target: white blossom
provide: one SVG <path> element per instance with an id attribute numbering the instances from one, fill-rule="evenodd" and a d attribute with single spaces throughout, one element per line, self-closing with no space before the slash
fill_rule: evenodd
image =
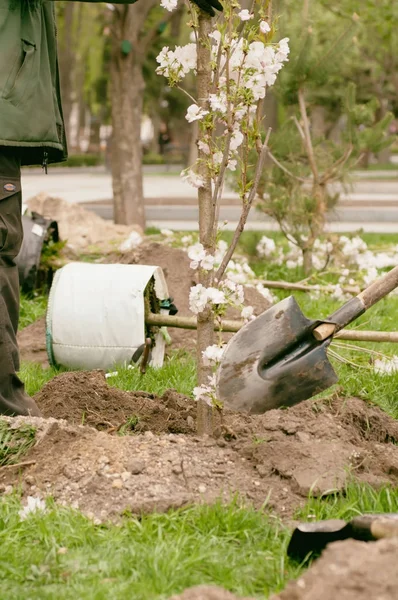
<path id="1" fill-rule="evenodd" d="M 374 267 L 370 267 L 367 271 L 363 278 L 365 285 L 368 286 L 375 281 L 378 277 L 378 270 Z"/>
<path id="2" fill-rule="evenodd" d="M 209 144 L 206 143 L 201 140 L 199 140 L 198 143 L 198 148 L 207 155 L 210 155 L 210 149 Z"/>
<path id="3" fill-rule="evenodd" d="M 209 94 L 209 100 L 211 108 L 214 111 L 218 111 L 224 115 L 227 111 L 227 100 L 226 95 L 225 93 L 221 93 L 219 94 Z"/>
<path id="4" fill-rule="evenodd" d="M 220 362 L 225 346 L 220 346 L 213 344 L 215 345 L 208 346 L 202 353 L 203 358 L 205 366 L 212 366 L 216 365 Z"/>
<path id="5" fill-rule="evenodd" d="M 181 238 L 181 243 L 184 245 L 191 244 L 192 240 L 192 236 L 190 235 L 186 235 Z"/>
<path id="6" fill-rule="evenodd" d="M 204 187 L 205 183 L 202 177 L 196 173 L 191 169 L 187 171 L 185 170 L 181 172 L 181 176 L 182 180 L 187 182 L 188 183 L 193 187 L 198 189 Z"/>
<path id="7" fill-rule="evenodd" d="M 251 317 L 253 317 L 254 310 L 253 306 L 247 306 L 243 308 L 241 312 L 241 317 L 246 320 L 251 319 Z"/>
<path id="8" fill-rule="evenodd" d="M 37 497 L 27 496 L 27 503 L 18 513 L 21 520 L 25 520 L 27 517 L 33 513 L 40 512 L 46 512 L 46 506 L 45 502 L 41 499 Z"/>
<path id="9" fill-rule="evenodd" d="M 382 375 L 390 375 L 396 373 L 398 370 L 398 356 L 394 355 L 391 359 L 379 359 L 375 360 L 374 365 L 374 369 L 377 374 Z"/>
<path id="10" fill-rule="evenodd" d="M 239 130 L 235 130 L 232 135 L 231 138 L 230 146 L 230 150 L 233 151 L 237 150 L 242 143 L 243 143 L 244 137 L 243 133 Z"/>
<path id="11" fill-rule="evenodd" d="M 343 290 L 340 284 L 336 284 L 334 287 L 334 290 L 331 295 L 331 298 L 336 300 L 342 302 L 346 300 L 352 296 L 346 294 Z"/>
<path id="12" fill-rule="evenodd" d="M 142 243 L 143 239 L 141 235 L 136 231 L 132 231 L 129 236 L 119 247 L 120 252 L 124 253 L 129 251 L 138 246 Z"/>
<path id="13" fill-rule="evenodd" d="M 201 400 L 205 402 L 207 405 L 211 406 L 213 405 L 212 398 L 213 390 L 210 386 L 202 385 L 201 386 L 195 387 L 193 390 L 194 399 L 197 401 Z"/>
<path id="14" fill-rule="evenodd" d="M 238 305 L 242 305 L 244 301 L 244 293 L 243 286 L 232 281 L 229 276 L 222 282 L 222 284 L 225 292 L 231 302 Z"/>
<path id="15" fill-rule="evenodd" d="M 196 104 L 192 104 L 192 105 L 188 107 L 185 119 L 190 123 L 191 123 L 197 120 L 200 120 L 210 112 L 203 109 Z"/>
<path id="16" fill-rule="evenodd" d="M 201 284 L 197 284 L 196 286 L 191 287 L 189 298 L 189 308 L 194 314 L 198 314 L 203 311 L 206 306 L 208 299 L 207 289 Z"/>
<path id="17" fill-rule="evenodd" d="M 192 269 L 196 269 L 200 267 L 208 271 L 213 270 L 215 260 L 213 256 L 207 253 L 201 243 L 197 243 L 188 248 L 188 256 L 191 260 L 190 266 Z"/>
<path id="18" fill-rule="evenodd" d="M 207 296 L 209 301 L 213 304 L 224 304 L 226 300 L 225 295 L 223 291 L 217 288 L 212 287 L 208 287 L 210 288 L 207 288 Z"/>
<path id="19" fill-rule="evenodd" d="M 262 283 L 258 283 L 256 287 L 257 291 L 267 300 L 273 305 L 276 301 L 276 297 L 271 293 L 269 289 L 265 287 Z"/>
<path id="20" fill-rule="evenodd" d="M 169 47 L 164 47 L 157 57 L 156 59 L 160 66 L 156 69 L 157 73 L 168 77 L 174 74 L 178 79 L 182 79 L 187 74 L 191 71 L 195 71 L 197 54 L 195 43 L 190 43 L 184 46 L 176 46 L 173 52 Z"/>
<path id="21" fill-rule="evenodd" d="M 269 25 L 266 21 L 261 21 L 260 24 L 260 31 L 264 34 L 270 33 L 271 29 Z"/>
<path id="22" fill-rule="evenodd" d="M 209 33 L 209 37 L 214 40 L 217 44 L 219 44 L 221 40 L 221 35 L 220 31 L 216 30 L 212 31 L 214 32 Z"/>
<path id="23" fill-rule="evenodd" d="M 213 161 L 214 165 L 218 166 L 222 163 L 223 157 L 223 152 L 219 151 L 213 154 Z"/>
<path id="24" fill-rule="evenodd" d="M 214 267 L 215 257 L 209 254 L 205 254 L 207 255 L 202 259 L 200 264 L 201 268 L 207 271 L 211 271 Z"/>
<path id="25" fill-rule="evenodd" d="M 242 9 L 238 14 L 238 15 L 242 22 L 243 21 L 247 21 L 253 18 L 254 18 L 254 14 L 251 14 L 248 9 Z"/>
<path id="26" fill-rule="evenodd" d="M 274 253 L 276 249 L 276 245 L 274 240 L 266 236 L 263 236 L 258 243 L 256 247 L 257 252 L 260 256 L 264 258 L 268 258 Z"/>
<path id="27" fill-rule="evenodd" d="M 161 235 L 162 235 L 166 237 L 171 237 L 175 234 L 174 233 L 172 230 L 164 228 L 160 230 Z"/>
<path id="28" fill-rule="evenodd" d="M 170 12 L 177 8 L 178 0 L 161 0 L 160 4 L 162 8 L 164 8 Z"/>
<path id="29" fill-rule="evenodd" d="M 203 245 L 199 242 L 188 248 L 188 256 L 191 260 L 199 262 L 206 256 L 206 252 Z"/>

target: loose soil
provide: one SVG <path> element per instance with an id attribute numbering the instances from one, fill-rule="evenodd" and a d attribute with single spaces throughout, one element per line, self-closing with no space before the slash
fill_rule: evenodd
<path id="1" fill-rule="evenodd" d="M 328 546 L 319 560 L 315 562 L 305 574 L 296 581 L 289 584 L 286 589 L 276 596 L 272 596 L 269 600 L 335 600 L 397 600 L 398 578 L 397 560 L 398 552 L 398 538 L 369 543 L 350 540 L 332 543 Z"/>
<path id="2" fill-rule="evenodd" d="M 142 230 L 136 226 L 117 225 L 100 217 L 93 212 L 85 209 L 78 204 L 72 204 L 62 199 L 51 196 L 45 193 L 41 193 L 27 201 L 28 209 L 57 221 L 61 241 L 66 241 L 69 248 L 76 252 L 81 251 L 93 246 L 104 251 L 111 251 L 127 238 L 132 231 L 137 231 L 142 235 Z"/>
<path id="3" fill-rule="evenodd" d="M 397 560 L 398 552 L 398 538 L 369 543 L 350 540 L 330 544 L 324 552 L 319 560 L 315 561 L 306 573 L 297 580 L 290 583 L 280 594 L 271 596 L 270 600 L 337 600 L 397 600 L 398 578 Z M 173 596 L 168 600 L 250 600 L 239 597 L 219 587 L 202 585 L 186 589 L 182 594 Z"/>
<path id="4" fill-rule="evenodd" d="M 154 510 L 161 511 L 198 502 L 213 502 L 217 497 L 227 501 L 238 492 L 243 502 L 259 507 L 265 503 L 278 514 L 291 519 L 295 509 L 304 503 L 311 490 L 314 495 L 330 494 L 332 490 L 342 490 L 351 478 L 377 486 L 398 483 L 398 423 L 380 410 L 358 399 L 334 398 L 328 402 L 307 401 L 285 410 L 275 410 L 262 415 L 251 416 L 226 411 L 222 425 L 212 438 L 195 436 L 195 407 L 194 402 L 170 389 L 162 398 L 140 392 L 124 392 L 108 386 L 102 371 L 85 373 L 64 373 L 49 382 L 35 398 L 46 419 L 30 419 L 38 428 L 38 442 L 23 459 L 35 463 L 22 468 L 0 469 L 0 489 L 4 491 L 21 484 L 24 494 L 44 496 L 50 494 L 57 500 L 77 507 L 100 521 L 108 519 L 117 520 L 126 509 L 136 514 Z M 8 419 L 16 427 L 29 418 Z"/>
<path id="5" fill-rule="evenodd" d="M 34 362 L 46 367 L 50 366 L 49 365 L 46 347 L 46 325 L 45 318 L 43 317 L 25 328 L 19 331 L 17 336 L 21 359 L 26 362 Z"/>

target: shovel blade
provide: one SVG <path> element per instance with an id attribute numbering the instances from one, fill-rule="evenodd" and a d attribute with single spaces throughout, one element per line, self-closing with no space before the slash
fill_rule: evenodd
<path id="1" fill-rule="evenodd" d="M 247 324 L 231 339 L 224 352 L 217 375 L 217 396 L 229 409 L 256 414 L 260 414 L 272 409 L 294 405 L 315 395 L 335 384 L 338 379 L 327 357 L 327 348 L 331 341 L 317 342 L 311 333 L 317 322 L 307 319 L 293 297 L 288 297 L 272 307 Z"/>

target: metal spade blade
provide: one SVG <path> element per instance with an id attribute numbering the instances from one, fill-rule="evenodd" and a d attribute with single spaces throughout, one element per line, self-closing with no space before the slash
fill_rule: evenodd
<path id="1" fill-rule="evenodd" d="M 217 376 L 217 395 L 225 406 L 234 410 L 260 414 L 272 409 L 294 405 L 313 396 L 335 384 L 339 380 L 327 357 L 327 349 L 335 333 L 357 318 L 398 286 L 398 265 L 372 284 L 365 290 L 342 306 L 324 321 L 314 321 L 307 319 L 293 297 L 289 297 L 269 309 L 243 327 L 231 340 L 225 349 Z"/>
<path id="2" fill-rule="evenodd" d="M 225 349 L 217 376 L 217 390 L 218 396 L 228 408 L 253 414 L 260 414 L 272 409 L 296 404 L 326 389 L 337 382 L 337 377 L 327 357 L 326 351 L 331 339 L 319 342 L 313 337 L 312 332 L 319 322 L 307 319 L 293 297 L 288 297 L 266 311 L 243 327 L 231 340 Z"/>

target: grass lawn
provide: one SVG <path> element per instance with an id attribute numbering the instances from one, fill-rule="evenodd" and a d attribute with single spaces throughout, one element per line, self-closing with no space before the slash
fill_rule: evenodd
<path id="1" fill-rule="evenodd" d="M 137 519 L 126 516 L 121 525 L 96 525 L 75 511 L 54 505 L 51 501 L 47 501 L 48 511 L 32 513 L 22 522 L 18 514 L 21 507 L 18 497 L 7 497 L 0 502 L 0 598 L 17 600 L 71 599 L 88 600 L 162 600 L 190 586 L 207 583 L 222 586 L 240 595 L 248 595 L 265 600 L 270 594 L 283 588 L 287 581 L 298 576 L 304 567 L 286 558 L 286 550 L 291 530 L 266 511 L 242 508 L 236 503 L 226 506 L 197 506 L 160 515 L 154 514 Z M 390 512 L 398 510 L 398 491 L 385 489 L 375 492 L 372 488 L 352 486 L 347 489 L 346 496 L 327 500 L 310 500 L 299 516 L 305 520 L 309 514 L 312 518 L 350 518 L 365 511 L 374 512 Z"/>
<path id="2" fill-rule="evenodd" d="M 291 562 L 285 556 L 291 528 L 281 522 L 264 507 L 263 512 L 240 507 L 238 502 L 225 506 L 197 506 L 161 515 L 157 514 L 136 518 L 126 515 L 121 525 L 96 525 L 76 511 L 57 506 L 48 499 L 47 511 L 35 513 L 22 521 L 18 515 L 21 506 L 19 497 L 3 495 L 0 504 L 0 599 L 100 599 L 162 600 L 190 586 L 205 583 L 220 585 L 238 594 L 265 600 L 272 593 L 282 589 L 288 580 L 297 577 L 304 567 Z M 340 341 L 334 350 L 357 366 L 332 359 L 340 379 L 338 387 L 340 395 L 360 397 L 379 406 L 394 417 L 398 418 L 398 374 L 379 376 L 370 367 L 371 356 L 346 345 L 343 349 Z M 350 485 L 345 494 L 322 499 L 310 498 L 306 506 L 297 513 L 296 517 L 303 520 L 338 518 L 348 519 L 363 512 L 398 512 L 398 490 L 389 488 L 375 490 L 368 486 Z M 171 387 L 189 396 L 195 384 L 195 359 L 190 355 L 179 352 L 173 354 L 161 370 L 149 369 L 144 377 L 136 370 L 118 369 L 118 375 L 107 380 L 110 384 L 126 390 L 140 389 L 160 394 Z M 398 319 L 398 297 L 393 296 L 377 305 L 353 325 L 362 329 L 395 330 Z M 272 279 L 287 279 L 287 268 L 266 264 L 255 257 L 254 249 L 262 234 L 251 232 L 243 237 L 241 248 L 250 258 L 250 264 L 257 274 Z M 296 293 L 296 298 L 308 317 L 325 317 L 341 304 L 325 296 L 313 301 L 306 293 Z M 24 364 L 20 373 L 29 393 L 33 394 L 59 372 L 54 369 L 44 369 L 36 365 Z M 0 428 L 0 466 L 21 457 L 32 442 L 32 430 L 28 427 L 13 456 L 7 454 L 7 428 Z M 21 326 L 27 326 L 45 313 L 46 297 L 40 296 L 33 299 L 21 298 Z M 375 248 L 396 243 L 395 236 L 365 235 L 364 239 Z M 396 344 L 364 344 L 369 349 L 389 355 L 398 354 Z M 288 271 L 289 281 L 300 281 L 303 277 L 302 271 Z M 281 300 L 290 292 L 274 291 Z M 327 396 L 336 390 L 330 389 L 322 395 Z M 282 239 L 273 232 L 270 237 Z M 333 275 L 324 279 L 333 282 Z"/>

